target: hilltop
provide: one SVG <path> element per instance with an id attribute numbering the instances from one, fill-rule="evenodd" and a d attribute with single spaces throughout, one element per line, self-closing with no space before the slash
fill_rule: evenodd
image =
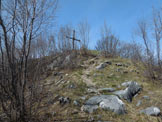
<path id="1" fill-rule="evenodd" d="M 62 68 L 57 67 L 56 59 L 59 63 L 60 57 L 56 58 L 48 64 L 48 75 L 46 71 L 43 80 L 39 81 L 42 89 L 49 94 L 45 97 L 41 103 L 41 108 L 39 111 L 39 116 L 47 116 L 48 119 L 44 121 L 69 121 L 67 122 L 93 121 L 104 122 L 102 121 L 115 122 L 158 122 L 162 121 L 161 115 L 155 116 L 146 115 L 140 111 L 152 106 L 158 107 L 162 111 L 162 107 L 161 103 L 162 99 L 162 94 L 161 84 L 154 83 L 150 81 L 144 77 L 144 68 L 140 62 L 133 63 L 130 59 L 126 59 L 118 57 L 114 58 L 105 58 L 93 52 L 93 55 L 87 56 L 82 56 L 78 55 L 77 58 L 72 60 L 70 64 L 77 63 L 77 67 L 72 68 L 66 67 L 69 66 L 68 62 L 72 58 L 71 55 L 64 56 L 64 58 L 59 66 L 63 66 L 63 64 L 68 64 Z M 93 108 L 86 108 L 86 103 L 89 98 L 93 98 L 95 96 L 101 96 L 103 95 L 116 96 L 123 102 L 125 107 L 124 114 L 117 114 L 111 110 L 104 110 L 99 107 Z M 124 85 L 121 83 L 129 83 L 132 82 L 136 83 L 141 87 L 133 96 L 131 101 L 121 98 L 117 95 L 113 94 L 117 91 L 127 89 L 128 85 Z M 114 101 L 117 98 L 113 98 Z"/>

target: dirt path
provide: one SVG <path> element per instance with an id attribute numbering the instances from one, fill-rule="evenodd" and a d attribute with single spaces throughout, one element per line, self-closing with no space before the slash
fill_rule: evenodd
<path id="1" fill-rule="evenodd" d="M 83 75 L 80 77 L 84 80 L 82 81 L 87 84 L 87 86 L 91 87 L 95 86 L 95 84 L 90 77 L 91 76 L 87 76 L 95 69 L 95 64 L 90 64 L 92 65 L 88 64 L 89 62 L 90 61 L 85 61 L 84 64 L 87 68 L 83 70 Z M 93 60 L 92 58 L 91 60 Z"/>

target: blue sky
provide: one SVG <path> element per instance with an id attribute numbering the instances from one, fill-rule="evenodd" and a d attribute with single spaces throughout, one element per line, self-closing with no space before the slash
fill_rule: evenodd
<path id="1" fill-rule="evenodd" d="M 107 25 L 111 27 L 112 30 L 121 40 L 126 41 L 131 41 L 132 39 L 132 33 L 135 28 L 136 28 L 137 22 L 139 19 L 143 19 L 143 18 L 147 19 L 151 19 L 152 10 L 153 6 L 155 8 L 159 8 L 162 4 L 162 0 L 59 0 L 59 5 L 57 15 L 57 24 L 59 25 L 63 25 L 70 24 L 75 28 L 78 23 L 83 20 L 87 20 L 91 27 L 90 43 L 90 47 L 94 49 L 96 42 L 100 37 L 100 30 L 101 26 L 103 26 L 105 20 L 107 24 Z"/>

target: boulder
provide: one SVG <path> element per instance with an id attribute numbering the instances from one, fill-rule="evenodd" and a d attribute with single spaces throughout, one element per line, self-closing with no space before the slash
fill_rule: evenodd
<path id="1" fill-rule="evenodd" d="M 97 90 L 100 92 L 114 92 L 116 90 L 113 88 L 101 88 Z"/>
<path id="2" fill-rule="evenodd" d="M 107 65 L 107 63 L 102 63 L 95 68 L 98 70 L 104 69 Z"/>
<path id="3" fill-rule="evenodd" d="M 137 82 L 131 82 L 128 87 L 124 90 L 120 90 L 113 93 L 116 95 L 120 98 L 127 100 L 128 102 L 132 102 L 133 97 L 138 93 L 140 92 L 142 88 L 141 87 Z"/>
<path id="4" fill-rule="evenodd" d="M 81 108 L 81 110 L 88 113 L 92 113 L 98 109 L 98 105 L 83 105 Z"/>
<path id="5" fill-rule="evenodd" d="M 149 107 L 145 109 L 140 111 L 140 113 L 141 113 L 152 116 L 156 116 L 160 115 L 160 109 L 157 107 L 152 107 L 154 106 L 150 107 Z"/>
<path id="6" fill-rule="evenodd" d="M 101 106 L 99 107 L 105 110 L 109 110 L 118 114 L 123 114 L 127 111 L 125 111 L 125 106 L 123 102 L 117 97 L 113 97 L 110 99 L 105 99 L 101 102 L 100 102 L 99 106 Z"/>
<path id="7" fill-rule="evenodd" d="M 134 81 L 126 81 L 128 82 L 124 82 L 120 85 L 126 87 L 127 87 Z"/>
<path id="8" fill-rule="evenodd" d="M 92 112 L 95 108 L 96 110 L 98 106 L 99 107 L 105 110 L 111 111 L 116 113 L 117 114 L 125 114 L 126 112 L 125 106 L 123 102 L 116 96 L 112 95 L 102 95 L 98 96 L 94 96 L 88 99 L 85 104 L 84 106 L 86 106 L 83 108 L 87 108 L 84 110 Z"/>

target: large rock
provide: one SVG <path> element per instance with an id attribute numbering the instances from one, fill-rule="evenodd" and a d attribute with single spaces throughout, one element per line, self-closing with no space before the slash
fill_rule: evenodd
<path id="1" fill-rule="evenodd" d="M 118 97 L 126 100 L 129 102 L 132 102 L 133 97 L 138 93 L 140 92 L 142 88 L 141 87 L 137 82 L 131 82 L 128 87 L 124 90 L 120 90 L 113 93 L 118 96 L 120 96 Z"/>
<path id="2" fill-rule="evenodd" d="M 154 106 L 150 107 L 149 107 L 145 109 L 140 111 L 140 113 L 144 113 L 144 114 L 152 116 L 156 116 L 160 115 L 160 109 L 157 107 L 152 107 Z"/>
<path id="3" fill-rule="evenodd" d="M 93 112 L 93 110 L 96 110 L 97 106 L 105 110 L 108 110 L 116 113 L 117 114 L 125 114 L 126 112 L 125 106 L 123 102 L 116 96 L 112 95 L 101 95 L 99 96 L 94 96 L 87 100 L 83 108 L 84 108 L 83 110 L 87 112 Z"/>
<path id="4" fill-rule="evenodd" d="M 130 81 L 126 82 L 124 82 L 120 85 L 126 87 L 127 87 L 134 81 Z"/>
<path id="5" fill-rule="evenodd" d="M 110 99 L 105 99 L 101 102 L 100 102 L 99 106 L 103 109 L 105 110 L 109 110 L 118 114 L 123 114 L 127 111 L 125 111 L 125 106 L 123 102 L 118 98 L 117 97 L 113 97 Z"/>
<path id="6" fill-rule="evenodd" d="M 97 105 L 83 105 L 81 109 L 81 110 L 85 112 L 92 113 L 97 110 L 99 106 Z"/>
<path id="7" fill-rule="evenodd" d="M 101 88 L 97 90 L 100 92 L 114 92 L 116 90 L 113 88 Z"/>

